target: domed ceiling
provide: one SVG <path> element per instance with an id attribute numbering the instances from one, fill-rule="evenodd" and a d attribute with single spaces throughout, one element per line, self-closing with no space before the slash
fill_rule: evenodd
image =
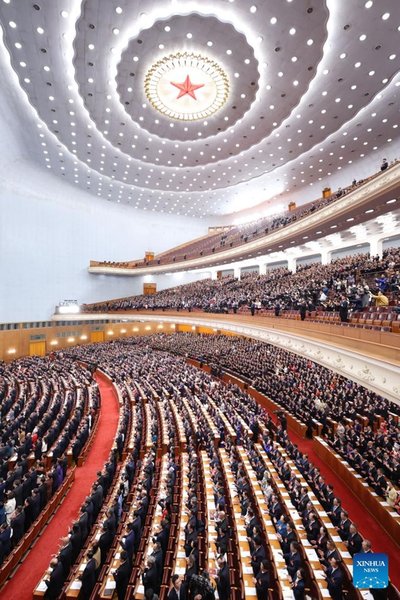
<path id="1" fill-rule="evenodd" d="M 314 184 L 374 152 L 379 165 L 381 147 L 399 142 L 400 73 L 400 0 L 198 0 L 106 0 L 0 0 L 0 12 L 4 46 L 0 57 L 17 73 L 19 91 L 27 97 L 25 128 L 32 128 L 30 155 L 44 168 L 106 200 L 127 204 L 140 209 L 200 217 L 228 214 L 257 204 L 283 192 L 292 192 Z"/>

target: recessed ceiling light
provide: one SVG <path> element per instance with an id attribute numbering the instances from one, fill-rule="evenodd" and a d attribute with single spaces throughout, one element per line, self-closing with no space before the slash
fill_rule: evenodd
<path id="1" fill-rule="evenodd" d="M 273 25 L 277 23 L 277 19 L 276 17 L 272 17 L 270 20 L 270 23 Z"/>
<path id="2" fill-rule="evenodd" d="M 119 6 L 115 8 L 115 12 L 118 14 L 122 14 L 123 11 L 121 7 L 120 8 Z"/>
<path id="3" fill-rule="evenodd" d="M 88 49 L 91 50 L 93 50 L 95 47 L 93 43 L 89 43 L 88 45 Z"/>
<path id="4" fill-rule="evenodd" d="M 346 57 L 346 53 L 344 52 L 342 53 L 341 53 L 339 57 L 341 58 L 339 59 L 344 59 Z"/>
<path id="5" fill-rule="evenodd" d="M 351 222 L 355 220 L 353 219 L 355 218 L 351 217 L 347 219 L 346 218 L 346 222 Z"/>
<path id="6" fill-rule="evenodd" d="M 289 30 L 289 34 L 291 35 L 295 35 L 296 31 L 297 30 L 293 27 Z"/>
<path id="7" fill-rule="evenodd" d="M 367 36 L 365 34 L 361 34 L 363 35 L 360 35 L 359 40 L 361 41 L 365 41 L 365 40 Z"/>
<path id="8" fill-rule="evenodd" d="M 192 33 L 191 34 L 190 32 L 186 34 L 186 36 L 188 39 L 192 39 L 193 36 Z"/>
<path id="9" fill-rule="evenodd" d="M 386 202 L 386 204 L 391 204 L 396 202 L 398 200 L 395 198 L 393 199 L 392 199 Z"/>
<path id="10" fill-rule="evenodd" d="M 16 23 L 14 21 L 10 21 L 9 24 L 10 27 L 14 29 L 15 28 L 17 27 Z"/>
<path id="11" fill-rule="evenodd" d="M 44 29 L 41 27 L 37 27 L 37 33 L 41 34 L 40 35 L 44 34 Z"/>
<path id="12" fill-rule="evenodd" d="M 371 6 L 372 8 L 373 2 L 372 0 L 368 0 L 365 4 L 365 8 L 369 9 Z"/>
<path id="13" fill-rule="evenodd" d="M 307 40 L 307 45 L 310 46 L 315 42 L 312 41 L 314 40 L 310 38 L 310 39 Z"/>
<path id="14" fill-rule="evenodd" d="M 16 41 L 15 46 L 17 49 L 21 49 L 22 48 L 22 44 L 18 42 L 17 43 Z"/>
<path id="15" fill-rule="evenodd" d="M 254 14 L 257 10 L 257 7 L 254 5 L 253 4 L 250 8 L 250 12 Z"/>
<path id="16" fill-rule="evenodd" d="M 120 32 L 121 31 L 117 28 L 113 28 L 112 31 L 114 35 L 118 35 Z"/>
<path id="17" fill-rule="evenodd" d="M 394 60 L 396 58 L 396 54 L 392 54 L 389 56 L 389 60 Z"/>
<path id="18" fill-rule="evenodd" d="M 68 12 L 66 10 L 62 10 L 61 12 L 61 16 L 64 18 L 67 18 L 68 16 Z"/>
<path id="19" fill-rule="evenodd" d="M 382 15 L 382 20 L 386 20 L 389 19 L 390 15 L 391 14 L 387 12 Z"/>

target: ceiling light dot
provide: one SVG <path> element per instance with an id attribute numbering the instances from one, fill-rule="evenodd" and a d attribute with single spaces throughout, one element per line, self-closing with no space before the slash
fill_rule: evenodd
<path id="1" fill-rule="evenodd" d="M 375 73 L 374 69 L 373 71 L 372 69 L 369 73 L 369 76 L 373 76 Z"/>
<path id="2" fill-rule="evenodd" d="M 118 14 L 122 14 L 123 10 L 121 7 L 117 6 L 115 9 L 115 12 Z"/>
<path id="3" fill-rule="evenodd" d="M 168 25 L 164 27 L 164 31 L 169 32 L 171 31 L 170 25 L 169 27 Z"/>
<path id="4" fill-rule="evenodd" d="M 273 25 L 277 23 L 277 19 L 276 17 L 272 17 L 270 20 L 270 23 Z"/>
<path id="5" fill-rule="evenodd" d="M 89 43 L 88 45 L 88 49 L 90 50 L 94 50 L 95 46 L 93 43 Z"/>
<path id="6" fill-rule="evenodd" d="M 389 56 L 389 60 L 394 60 L 396 58 L 396 54 L 392 54 Z"/>
<path id="7" fill-rule="evenodd" d="M 213 42 L 211 41 L 207 41 L 207 45 L 208 47 L 212 47 L 213 46 Z"/>
<path id="8" fill-rule="evenodd" d="M 382 20 L 388 20 L 390 16 L 390 13 L 387 12 L 382 15 Z"/>
<path id="9" fill-rule="evenodd" d="M 314 40 L 310 38 L 310 39 L 307 40 L 307 45 L 310 46 L 315 42 L 312 41 Z"/>
<path id="10" fill-rule="evenodd" d="M 51 71 L 50 70 L 50 67 L 46 65 L 42 68 L 47 72 Z"/>
<path id="11" fill-rule="evenodd" d="M 291 35 L 295 35 L 296 31 L 297 30 L 293 27 L 289 30 L 289 34 Z"/>
<path id="12" fill-rule="evenodd" d="M 21 49 L 22 48 L 22 44 L 18 42 L 17 43 L 16 41 L 15 46 L 17 49 Z"/>
<path id="13" fill-rule="evenodd" d="M 297 62 L 297 60 L 298 60 L 296 56 L 292 56 L 294 57 L 291 57 L 291 61 L 293 62 Z"/>
<path id="14" fill-rule="evenodd" d="M 245 64 L 250 64 L 250 59 L 246 58 L 244 61 Z"/>
<path id="15" fill-rule="evenodd" d="M 357 61 L 359 62 L 356 62 L 354 66 L 355 68 L 359 68 L 361 66 L 361 62 Z"/>
<path id="16" fill-rule="evenodd" d="M 229 55 L 233 54 L 232 53 L 232 50 L 228 49 L 227 51 L 226 49 L 226 54 Z"/>
<path id="17" fill-rule="evenodd" d="M 344 52 L 340 54 L 339 57 L 341 59 L 347 58 L 346 57 L 346 53 Z"/>
<path id="18" fill-rule="evenodd" d="M 365 9 L 366 7 L 368 9 L 372 7 L 373 3 L 373 1 L 372 0 L 368 0 L 365 4 Z"/>
<path id="19" fill-rule="evenodd" d="M 10 27 L 14 29 L 17 27 L 16 23 L 14 21 L 10 21 L 9 24 Z"/>
<path id="20" fill-rule="evenodd" d="M 41 27 L 37 27 L 36 31 L 41 35 L 44 34 L 44 29 Z"/>
<path id="21" fill-rule="evenodd" d="M 115 27 L 115 28 L 112 29 L 112 31 L 114 35 L 118 35 L 120 32 L 120 30 L 119 29 Z"/>
<path id="22" fill-rule="evenodd" d="M 192 33 L 191 34 L 190 32 L 186 34 L 186 36 L 188 39 L 192 39 L 193 36 Z"/>
<path id="23" fill-rule="evenodd" d="M 363 35 L 360 35 L 359 40 L 361 41 L 365 41 L 365 40 L 367 36 L 365 34 L 361 34 Z"/>
<path id="24" fill-rule="evenodd" d="M 68 12 L 66 10 L 62 10 L 61 12 L 61 16 L 64 18 L 67 18 L 68 16 Z"/>

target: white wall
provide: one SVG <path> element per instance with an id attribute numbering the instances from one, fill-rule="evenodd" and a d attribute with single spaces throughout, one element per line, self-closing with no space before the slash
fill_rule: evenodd
<path id="1" fill-rule="evenodd" d="M 40 193 L 16 191 L 12 181 L 0 186 L 0 267 L 1 281 L 0 304 L 0 322 L 49 319 L 57 302 L 66 298 L 75 298 L 80 302 L 88 302 L 142 292 L 143 278 L 111 277 L 90 275 L 87 271 L 90 259 L 124 260 L 142 257 L 146 249 L 160 251 L 200 235 L 207 230 L 204 222 L 151 213 L 141 213 L 131 208 L 112 204 L 53 181 L 51 176 L 41 182 L 46 191 L 40 199 Z M 162 275 L 157 281 L 159 289 L 172 286 L 183 281 Z M 29 182 L 30 167 L 26 164 L 23 171 Z M 55 182 L 54 195 L 49 199 L 49 188 Z M 199 279 L 201 274 L 195 274 L 187 280 Z"/>

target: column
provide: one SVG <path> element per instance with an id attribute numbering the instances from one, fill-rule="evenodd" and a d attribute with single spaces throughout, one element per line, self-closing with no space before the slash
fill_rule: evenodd
<path id="1" fill-rule="evenodd" d="M 239 267 L 234 267 L 234 278 L 240 280 L 241 278 L 241 268 Z"/>
<path id="2" fill-rule="evenodd" d="M 381 259 L 382 258 L 383 248 L 383 240 L 378 238 L 372 238 L 369 240 L 370 250 L 370 257 L 374 257 L 378 255 Z"/>
<path id="3" fill-rule="evenodd" d="M 267 271 L 267 264 L 265 263 L 263 264 L 259 264 L 259 274 L 262 275 L 266 275 Z"/>
<path id="4" fill-rule="evenodd" d="M 210 272 L 210 278 L 213 280 L 217 280 L 217 269 L 212 269 Z"/>
<path id="5" fill-rule="evenodd" d="M 331 251 L 323 250 L 321 252 L 321 263 L 322 265 L 326 265 L 330 264 L 331 260 Z"/>
<path id="6" fill-rule="evenodd" d="M 297 272 L 296 271 L 296 258 L 294 257 L 290 257 L 287 259 L 288 263 L 288 269 L 293 273 Z"/>

